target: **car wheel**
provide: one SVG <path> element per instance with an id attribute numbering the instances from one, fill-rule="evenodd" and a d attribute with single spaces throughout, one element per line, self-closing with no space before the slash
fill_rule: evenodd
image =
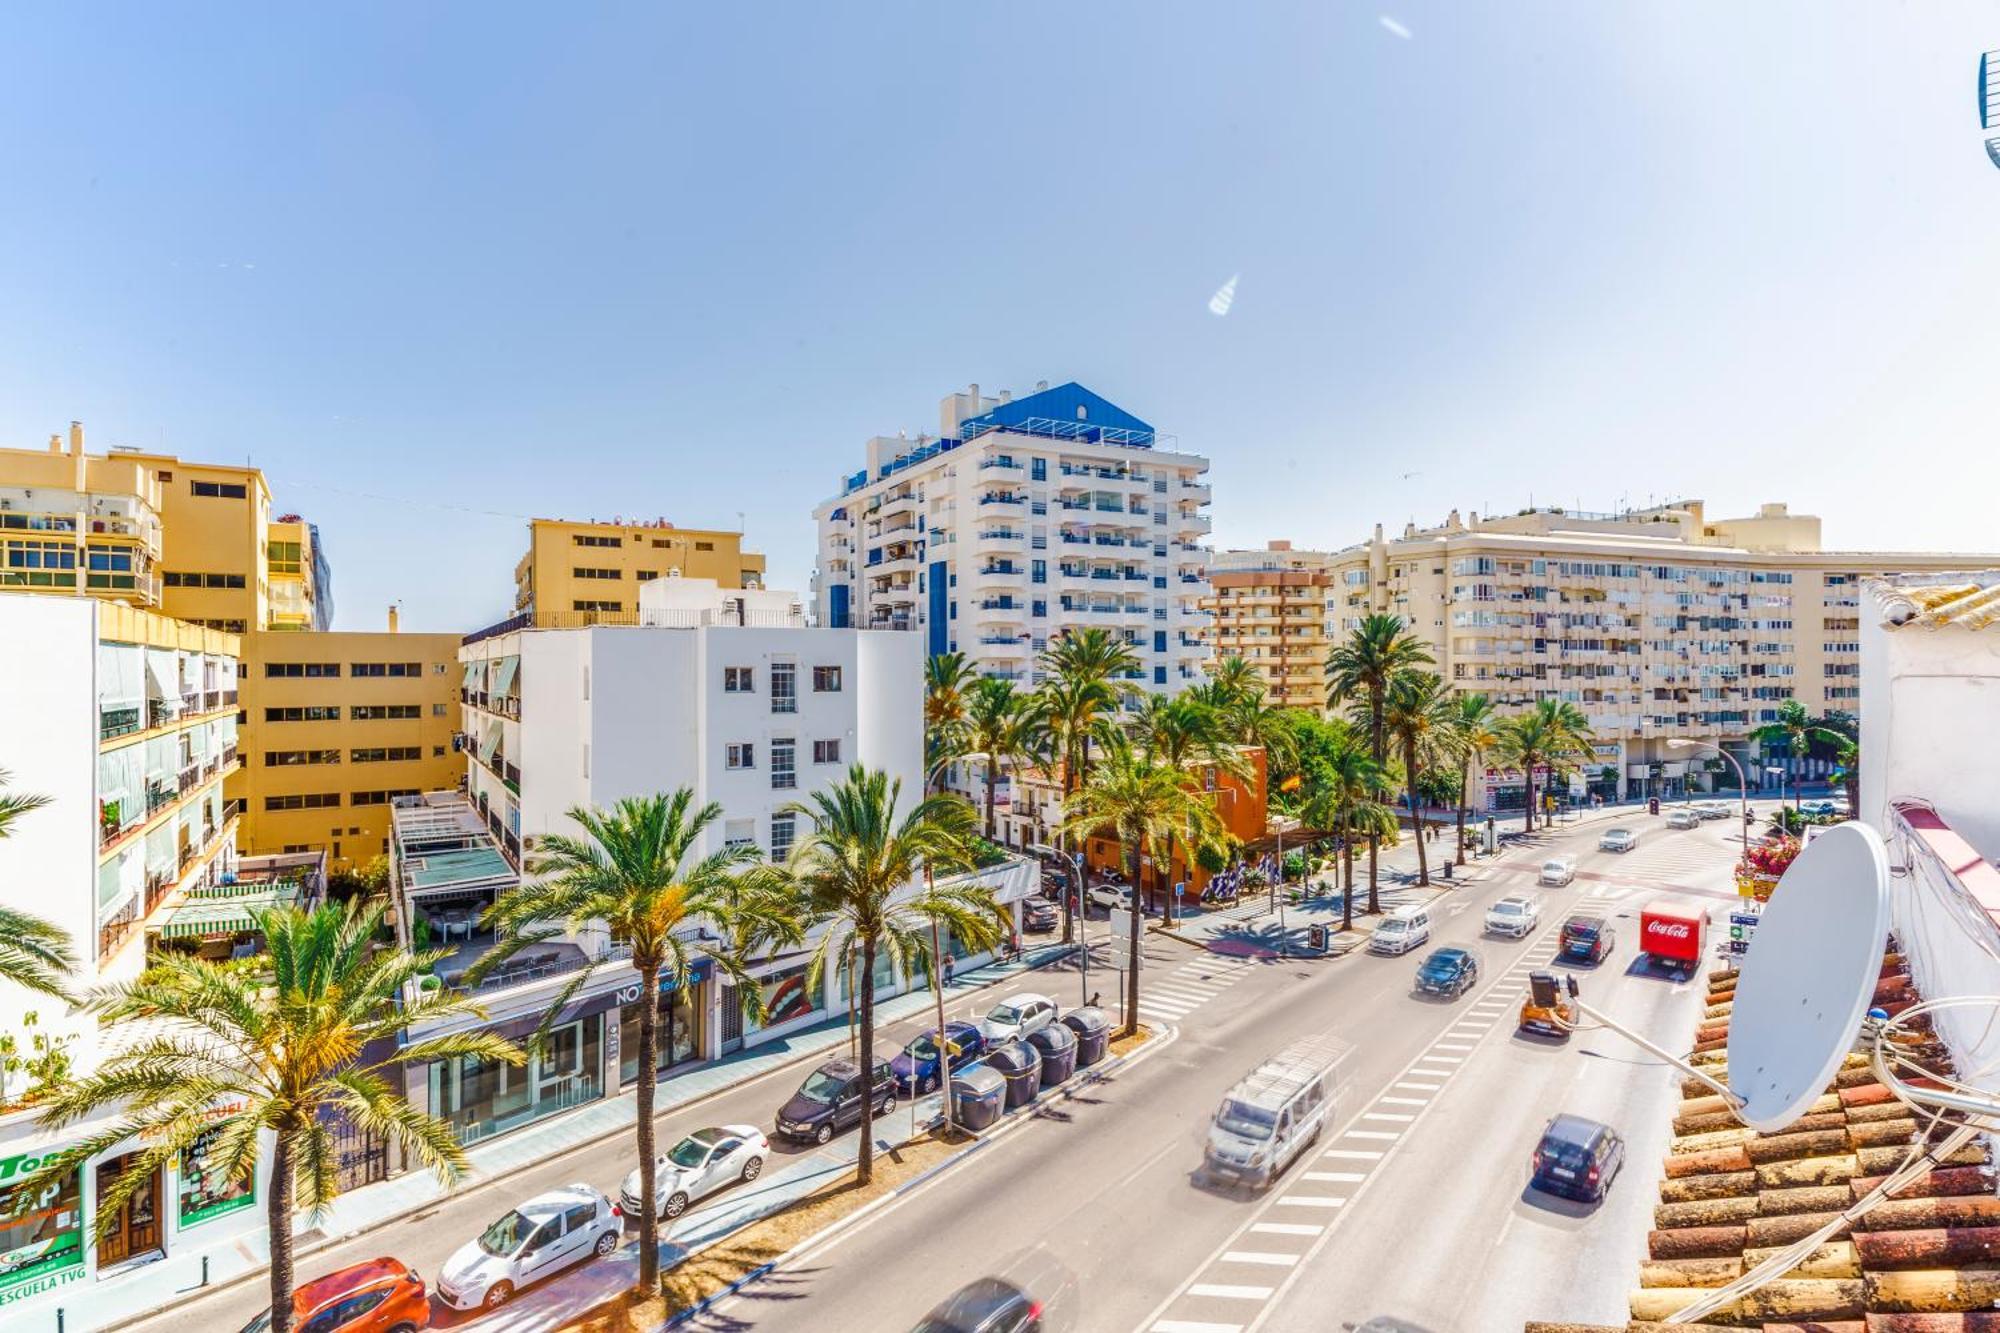
<path id="1" fill-rule="evenodd" d="M 927 1094 L 935 1090 L 938 1085 L 938 1079 L 936 1075 L 927 1075 L 920 1082 L 918 1086 L 918 1094 Z"/>
<path id="2" fill-rule="evenodd" d="M 679 1217 L 688 1207 L 689 1199 L 685 1191 L 676 1191 L 665 1200 L 662 1206 L 662 1215 L 670 1219 Z"/>
<path id="3" fill-rule="evenodd" d="M 878 1115 L 887 1116 L 893 1112 L 897 1104 L 896 1094 L 892 1091 L 887 1094 L 878 1110 Z"/>
<path id="4" fill-rule="evenodd" d="M 487 1292 L 482 1302 L 484 1308 L 490 1310 L 497 1309 L 507 1304 L 514 1294 L 512 1284 L 503 1280 L 493 1285 Z"/>
<path id="5" fill-rule="evenodd" d="M 764 1159 L 760 1156 L 755 1156 L 748 1160 L 742 1168 L 740 1179 L 746 1183 L 755 1180 L 760 1175 L 764 1165 Z"/>
<path id="6" fill-rule="evenodd" d="M 595 1254 L 600 1258 L 609 1256 L 617 1248 L 618 1236 L 616 1232 L 606 1231 L 600 1236 L 595 1245 Z"/>
<path id="7" fill-rule="evenodd" d="M 387 1333 L 418 1333 L 416 1326 L 407 1322 L 393 1326 Z"/>
<path id="8" fill-rule="evenodd" d="M 813 1136 L 816 1144 L 823 1145 L 829 1142 L 833 1135 L 833 1128 L 830 1122 L 822 1122 L 817 1128 Z"/>

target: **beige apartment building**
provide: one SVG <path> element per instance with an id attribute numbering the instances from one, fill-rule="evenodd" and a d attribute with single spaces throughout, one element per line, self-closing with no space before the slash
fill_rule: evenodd
<path id="1" fill-rule="evenodd" d="M 1215 659 L 1238 655 L 1258 667 L 1267 684 L 1271 704 L 1320 710 L 1327 702 L 1325 666 L 1336 618 L 1332 564 L 1336 557 L 1325 552 L 1294 550 L 1290 541 L 1271 541 L 1263 551 L 1227 551 L 1216 553 L 1210 568 L 1211 593 L 1198 604 L 1212 615 Z"/>
<path id="2" fill-rule="evenodd" d="M 764 555 L 743 550 L 741 532 L 679 528 L 662 518 L 605 523 L 542 519 L 529 521 L 529 547 L 515 567 L 515 613 L 534 616 L 535 628 L 564 628 L 598 624 L 638 625 L 639 588 L 662 576 L 712 579 L 722 588 L 761 587 L 766 564 Z"/>
<path id="3" fill-rule="evenodd" d="M 1484 691 L 1510 711 L 1547 697 L 1572 702 L 1589 718 L 1598 744 L 1581 777 L 1593 795 L 1668 797 L 1734 783 L 1714 753 L 1667 743 L 1679 737 L 1721 747 L 1745 765 L 1756 787 L 1768 762 L 1816 776 L 1825 763 L 1775 754 L 1749 738 L 1791 698 L 1812 713 L 1859 711 L 1859 585 L 1867 577 L 1993 566 L 2000 555 L 1824 550 L 1819 519 L 1770 503 L 1744 518 L 1709 518 L 1698 500 L 1615 514 L 1538 509 L 1488 518 L 1452 512 L 1442 525 L 1386 536 L 1381 527 L 1363 544 L 1330 553 L 1279 551 L 1232 553 L 1253 567 L 1245 589 L 1269 587 L 1268 576 L 1298 567 L 1321 577 L 1323 635 L 1337 640 L 1373 611 L 1399 614 L 1428 643 L 1441 671 L 1457 689 Z M 1303 614 L 1271 621 L 1268 595 L 1253 594 L 1236 607 L 1217 601 L 1218 621 L 1238 630 L 1227 642 L 1264 649 L 1253 661 L 1277 661 L 1292 680 L 1311 640 Z M 1473 804 L 1504 809 L 1522 799 L 1520 775 L 1491 769 L 1476 778 Z M 1281 594 L 1277 610 L 1304 601 Z"/>

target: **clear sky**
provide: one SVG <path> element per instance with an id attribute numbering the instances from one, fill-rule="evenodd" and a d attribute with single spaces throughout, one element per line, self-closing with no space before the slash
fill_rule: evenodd
<path id="1" fill-rule="evenodd" d="M 376 628 L 397 598 L 410 628 L 466 629 L 506 614 L 526 516 L 663 515 L 686 526 L 745 526 L 778 585 L 803 589 L 813 556 L 811 513 L 877 432 L 933 430 L 944 393 L 1079 379 L 1212 460 L 1216 544 L 1337 544 L 1446 510 L 1694 495 L 1732 513 L 1777 498 L 1824 516 L 1830 545 L 2000 549 L 2000 173 L 1985 157 L 1974 88 L 1980 51 L 2000 46 L 2000 6 L 1878 3 L 863 3 L 836 4 L 41 6 L 11 12 L 0 103 L 0 443 L 33 447 L 80 417 L 91 440 L 264 466 L 280 507 L 316 519 L 332 553 L 340 628 Z M 1209 299 L 1240 273 L 1226 316 Z"/>

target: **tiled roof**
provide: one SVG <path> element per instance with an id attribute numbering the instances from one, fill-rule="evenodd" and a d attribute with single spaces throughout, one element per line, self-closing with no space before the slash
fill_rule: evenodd
<path id="1" fill-rule="evenodd" d="M 1696 1080 L 1685 1080 L 1646 1254 L 1630 1299 L 1631 1323 L 1616 1326 L 1531 1322 L 1526 1333 L 1659 1333 L 1752 1328 L 1768 1333 L 2000 1333 L 2000 1202 L 1986 1148 L 1975 1143 L 1867 1214 L 1855 1230 L 1838 1232 L 1795 1269 L 1697 1324 L 1669 1325 L 1661 1322 L 1703 1293 L 1731 1282 L 1779 1248 L 1808 1236 L 1875 1187 L 1925 1131 L 1908 1107 L 1877 1081 L 1865 1057 L 1852 1054 L 1826 1091 L 1797 1122 L 1772 1135 L 1741 1127 L 1720 1097 Z M 1711 973 L 1707 1009 L 1698 1027 L 1692 1063 L 1722 1077 L 1736 973 Z M 1897 1013 L 1917 1000 L 1899 955 L 1886 955 L 1873 1004 Z M 1911 1052 L 1931 1069 L 1946 1067 L 1943 1049 L 1936 1047 Z"/>
<path id="2" fill-rule="evenodd" d="M 1870 581 L 1869 585 L 1885 620 L 1892 628 L 1953 626 L 1971 629 L 1984 629 L 2000 624 L 2000 571 L 1940 575 L 1919 575 Z"/>

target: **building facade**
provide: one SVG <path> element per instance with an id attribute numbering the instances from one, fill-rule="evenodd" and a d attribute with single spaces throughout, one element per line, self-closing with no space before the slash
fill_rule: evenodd
<path id="1" fill-rule="evenodd" d="M 959 650 L 985 675 L 1033 684 L 1040 679 L 1035 660 L 1051 636 L 1073 626 L 1102 626 L 1130 645 L 1142 663 L 1132 683 L 1148 690 L 1175 690 L 1205 678 L 1208 614 L 1198 605 L 1208 591 L 1208 460 L 1163 448 L 1152 426 L 1072 382 L 1023 397 L 984 398 L 976 385 L 941 401 L 939 438 L 872 438 L 865 468 L 844 479 L 840 494 L 815 509 L 819 537 L 813 601 L 819 625 L 912 631 L 928 655 Z"/>
<path id="2" fill-rule="evenodd" d="M 673 577 L 708 579 L 725 588 L 753 588 L 762 585 L 766 557 L 743 549 L 741 532 L 679 528 L 663 519 L 608 523 L 537 519 L 529 523 L 529 547 L 515 567 L 515 607 L 517 615 L 531 616 L 540 628 L 595 624 L 637 625 L 640 589 L 655 579 Z"/>
<path id="3" fill-rule="evenodd" d="M 1825 775 L 1830 761 L 1781 753 L 1750 738 L 1793 698 L 1813 714 L 1860 711 L 1860 589 L 1869 576 L 1940 571 L 2000 561 L 1992 555 L 1824 550 L 1819 520 L 1771 503 L 1746 518 L 1710 519 L 1699 501 L 1611 515 L 1538 508 L 1506 516 L 1464 518 L 1455 510 L 1443 525 L 1388 538 L 1379 527 L 1368 542 L 1333 554 L 1329 568 L 1337 638 L 1373 611 L 1397 614 L 1428 644 L 1442 674 L 1458 690 L 1486 692 L 1508 712 L 1547 698 L 1575 703 L 1596 733 L 1597 745 L 1574 786 L 1608 798 L 1677 795 L 1734 783 L 1725 761 L 1667 743 L 1681 737 L 1726 749 L 1755 774 L 1775 764 L 1806 780 Z M 1521 775 L 1489 769 L 1471 799 L 1499 810 L 1519 805 Z"/>
<path id="4" fill-rule="evenodd" d="M 47 451 L 0 449 L 0 589 L 92 596 L 144 608 L 159 608 L 162 597 L 162 486 L 152 468 L 130 455 L 90 456 L 85 453 L 82 424 L 71 423 L 68 440 L 51 435 Z"/>
<path id="5" fill-rule="evenodd" d="M 1230 656 L 1241 657 L 1260 671 L 1272 705 L 1320 710 L 1328 703 L 1325 665 L 1338 617 L 1332 556 L 1327 553 L 1294 549 L 1289 541 L 1271 541 L 1264 551 L 1225 551 L 1216 553 L 1210 570 L 1211 594 L 1200 603 L 1212 616 L 1211 641 L 1214 662 Z"/>

